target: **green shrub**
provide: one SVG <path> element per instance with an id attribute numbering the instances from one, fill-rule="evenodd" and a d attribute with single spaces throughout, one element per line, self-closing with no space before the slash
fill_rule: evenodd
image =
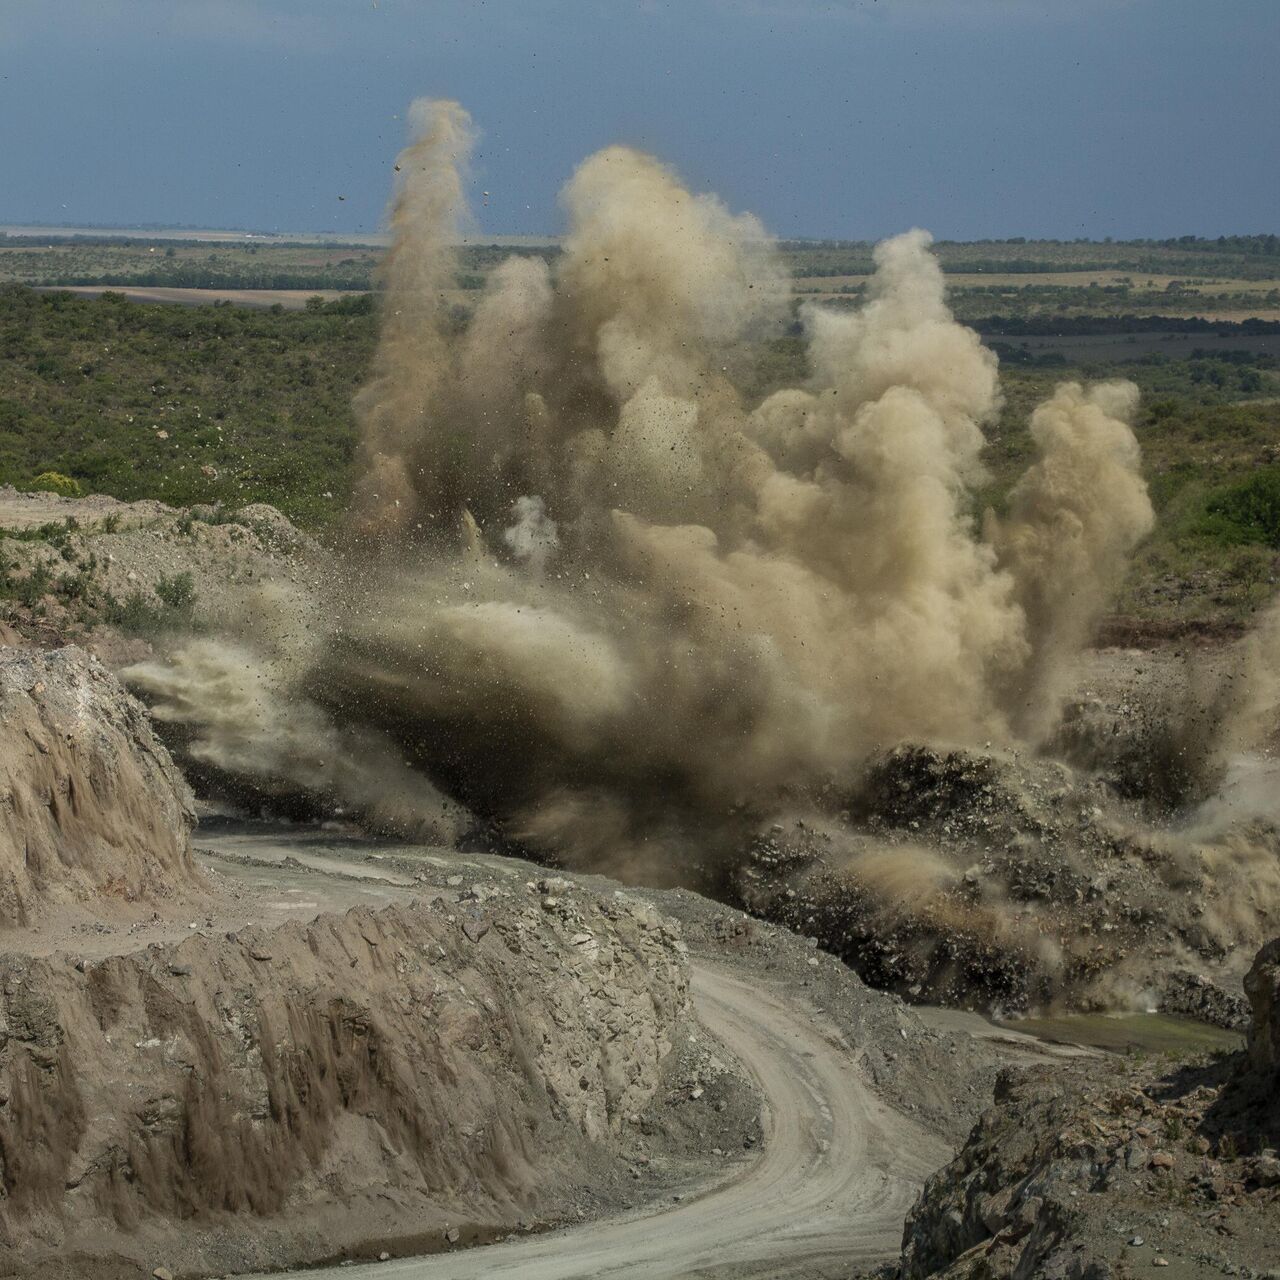
<path id="1" fill-rule="evenodd" d="M 1280 465 L 1259 469 L 1242 481 L 1216 490 L 1206 499 L 1204 513 L 1194 530 L 1200 535 L 1229 545 L 1258 544 L 1280 549 Z"/>
<path id="2" fill-rule="evenodd" d="M 55 471 L 45 471 L 38 475 L 29 487 L 30 491 L 54 493 L 66 497 L 82 497 L 83 491 L 78 481 L 71 477 Z"/>
<path id="3" fill-rule="evenodd" d="M 104 616 L 106 621 L 129 633 L 144 635 L 153 634 L 163 629 L 166 619 L 163 611 L 149 602 L 140 591 L 133 591 L 123 602 L 111 596 L 106 601 Z"/>
<path id="4" fill-rule="evenodd" d="M 160 577 L 155 584 L 155 592 L 163 604 L 176 613 L 189 612 L 194 604 L 196 594 L 193 577 L 190 572 L 183 572 L 169 577 Z"/>
<path id="5" fill-rule="evenodd" d="M 34 607 L 51 588 L 53 577 L 47 564 L 39 563 L 35 565 L 23 576 L 18 576 L 16 564 L 11 562 L 3 566 L 3 575 L 0 579 L 0 598 L 12 599 L 29 608 Z"/>

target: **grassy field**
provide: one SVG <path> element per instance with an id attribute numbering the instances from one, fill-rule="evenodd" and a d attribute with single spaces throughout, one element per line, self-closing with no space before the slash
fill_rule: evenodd
<path id="1" fill-rule="evenodd" d="M 185 241 L 101 240 L 44 241 L 3 235 L 0 239 L 0 283 L 43 285 L 122 285 L 131 283 L 183 287 L 305 289 L 369 289 L 381 250 L 352 246 L 286 245 L 244 245 Z"/>
<path id="2" fill-rule="evenodd" d="M 1260 235 L 1205 240 L 1190 236 L 1158 241 L 1037 241 L 1020 239 L 965 242 L 937 241 L 934 248 L 947 273 L 1002 275 L 1115 272 L 1226 279 L 1266 280 L 1280 278 L 1280 236 Z M 872 268 L 872 244 L 865 242 L 786 242 L 783 250 L 796 277 L 823 277 L 867 274 Z"/>
<path id="3" fill-rule="evenodd" d="M 227 289 L 334 290 L 368 290 L 376 285 L 376 268 L 386 250 L 376 246 L 304 243 L 245 243 L 143 238 L 42 238 L 0 234 L 0 282 L 40 286 L 140 286 Z M 513 252 L 550 254 L 555 251 L 494 245 L 472 245 L 461 251 L 458 288 L 467 290 L 479 288 L 491 267 Z"/>
<path id="4" fill-rule="evenodd" d="M 1280 280 L 1212 280 L 1185 281 L 1161 276 L 1130 277 L 1114 273 L 1082 273 L 1073 280 L 1067 273 L 989 276 L 962 273 L 948 276 L 951 305 L 958 317 L 978 321 L 995 314 L 1050 321 L 1067 317 L 1112 316 L 1200 317 L 1212 321 L 1240 322 L 1247 319 L 1280 320 Z M 867 277 L 841 276 L 797 280 L 797 294 L 834 305 L 856 305 L 864 295 Z"/>
<path id="5" fill-rule="evenodd" d="M 295 311 L 226 306 L 183 307 L 135 303 L 110 295 L 95 299 L 0 286 L 0 482 L 27 488 L 45 471 L 66 474 L 85 490 L 130 499 L 153 497 L 175 504 L 271 502 L 306 529 L 321 533 L 339 517 L 350 491 L 356 437 L 350 398 L 365 376 L 376 337 L 376 317 L 367 295 L 346 296 Z M 1117 605 L 1122 614 L 1163 623 L 1238 624 L 1274 592 L 1280 564 L 1280 359 L 1264 352 L 1224 349 L 1187 359 L 1170 359 L 1157 352 L 1129 360 L 1119 338 L 1105 363 L 1083 365 L 1045 359 L 1019 360 L 1011 347 L 1001 365 L 1006 407 L 989 437 L 990 481 L 975 502 L 975 517 L 986 505 L 998 509 L 1032 453 L 1026 423 L 1031 407 L 1064 377 L 1132 377 L 1144 392 L 1137 428 L 1159 520 Z M 743 389 L 749 401 L 805 378 L 803 343 L 792 334 L 760 345 Z"/>

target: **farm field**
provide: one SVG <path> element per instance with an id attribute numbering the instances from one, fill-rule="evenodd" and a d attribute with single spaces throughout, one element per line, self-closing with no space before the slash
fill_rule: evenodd
<path id="1" fill-rule="evenodd" d="M 938 242 L 935 252 L 948 277 L 951 304 L 959 319 L 999 332 L 997 321 L 1037 325 L 1050 334 L 1059 321 L 1123 320 L 1127 324 L 1153 317 L 1221 324 L 1280 323 L 1280 254 L 1270 237 L 1244 237 L 1239 244 L 1199 241 L 1184 243 Z M 370 236 L 365 243 L 325 242 L 318 238 L 252 240 L 212 231 L 203 238 L 55 234 L 0 234 L 0 283 L 81 290 L 124 289 L 137 300 L 189 303 L 218 299 L 251 306 L 301 307 L 314 294 L 331 301 L 338 293 L 377 290 L 384 248 Z M 873 266 L 871 244 L 784 242 L 779 252 L 793 279 L 796 304 L 815 299 L 837 307 L 858 304 Z M 455 303 L 464 306 L 483 286 L 492 267 L 512 252 L 553 259 L 560 251 L 557 241 L 497 237 L 463 243 L 458 256 Z"/>

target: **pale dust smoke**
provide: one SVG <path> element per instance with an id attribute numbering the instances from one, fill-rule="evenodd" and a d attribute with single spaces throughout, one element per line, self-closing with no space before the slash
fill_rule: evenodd
<path id="1" fill-rule="evenodd" d="M 989 520 L 987 534 L 1016 584 L 1016 597 L 1025 617 L 1032 656 L 1010 687 L 1011 713 L 1019 730 L 1039 738 L 1052 728 L 1071 673 L 1070 665 L 1121 582 L 1134 547 L 1154 526 L 1154 514 L 1141 473 L 1138 444 L 1128 425 L 1138 404 L 1137 387 L 1117 380 L 1085 388 L 1075 383 L 1062 384 L 1031 416 L 1030 431 L 1041 456 L 1014 487 L 1007 521 Z"/>
<path id="2" fill-rule="evenodd" d="M 153 702 L 153 715 L 162 722 L 179 726 L 188 738 L 183 754 L 236 793 L 242 780 L 249 785 L 248 797 L 305 798 L 326 809 L 351 807 L 377 828 L 413 833 L 424 839 L 451 840 L 465 828 L 459 807 L 443 796 L 423 773 L 410 767 L 390 741 L 355 724 L 339 724 L 308 695 L 308 676 L 324 640 L 317 603 L 296 590 L 266 587 L 246 596 L 239 616 L 226 619 L 223 636 L 193 640 L 163 661 L 138 663 L 121 673 L 129 684 Z"/>
<path id="3" fill-rule="evenodd" d="M 415 139 L 400 157 L 378 354 L 356 405 L 363 435 L 351 549 L 339 594 L 312 618 L 305 656 L 256 661 L 244 643 L 227 661 L 198 646 L 138 675 L 164 716 L 190 726 L 200 752 L 229 769 L 322 785 L 381 815 L 411 806 L 418 777 L 429 816 L 444 792 L 547 855 L 670 880 L 694 880 L 698 862 L 730 855 L 742 828 L 835 780 L 849 787 L 871 753 L 907 740 L 979 744 L 1039 737 L 1052 723 L 1060 680 L 1151 518 L 1128 420 L 1137 393 L 1127 384 L 1061 387 L 1032 419 L 1040 458 L 1015 490 L 1008 518 L 980 531 L 973 508 L 986 427 L 1001 408 L 995 357 L 951 315 L 928 235 L 917 230 L 879 245 L 867 303 L 857 312 L 804 309 L 809 378 L 752 405 L 735 388 L 755 340 L 775 334 L 789 307 L 784 269 L 758 222 L 688 190 L 656 159 L 613 146 L 584 161 L 562 196 L 569 229 L 556 265 L 514 258 L 492 273 L 465 332 L 456 332 L 450 299 L 471 123 L 456 103 L 415 103 Z M 229 684 L 245 713 L 226 717 L 207 707 Z"/>
<path id="4" fill-rule="evenodd" d="M 1269 607 L 1260 622 L 1240 643 L 1236 659 L 1226 679 L 1222 697 L 1225 707 L 1217 749 L 1223 757 L 1229 757 L 1242 752 L 1256 752 L 1274 755 L 1280 734 L 1280 602 Z M 1280 798 L 1276 798 L 1277 817 L 1280 817 Z"/>
<path id="5" fill-rule="evenodd" d="M 1227 656 L 1222 666 L 1198 673 L 1181 705 L 1165 709 L 1165 718 L 1199 793 L 1209 797 L 1192 814 L 1192 830 L 1209 837 L 1243 820 L 1271 824 L 1280 848 L 1280 603 L 1274 603 Z"/>
<path id="6" fill-rule="evenodd" d="M 542 572 L 550 555 L 560 546 L 556 523 L 547 516 L 543 498 L 525 496 L 517 499 L 513 509 L 514 523 L 503 532 L 503 540 L 517 559 L 526 562 L 534 571 Z"/>
<path id="7" fill-rule="evenodd" d="M 424 486 L 417 453 L 419 423 L 441 410 L 440 395 L 453 356 L 445 330 L 446 296 L 456 285 L 456 240 L 466 214 L 462 175 L 474 140 L 470 119 L 458 103 L 416 101 L 409 110 L 416 138 L 397 158 L 397 190 L 388 219 L 394 240 L 383 267 L 384 304 L 381 336 L 370 383 L 355 400 L 362 435 L 361 456 L 364 472 L 354 503 L 356 527 L 365 532 L 398 530 L 408 527 L 418 514 L 417 496 Z M 448 459 L 438 459 L 438 469 L 447 467 Z"/>

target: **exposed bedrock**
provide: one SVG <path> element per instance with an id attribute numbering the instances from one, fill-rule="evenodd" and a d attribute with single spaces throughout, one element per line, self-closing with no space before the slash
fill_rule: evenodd
<path id="1" fill-rule="evenodd" d="M 311 923 L 189 939 L 91 963 L 64 956 L 0 959 L 0 1133 L 3 1241 L 29 1266 L 46 1257 L 164 1258 L 175 1271 L 214 1272 L 321 1260 L 378 1241 L 412 1240 L 420 1246 L 507 1230 L 573 1203 L 572 1191 L 618 1164 L 616 1131 L 649 1100 L 687 1004 L 687 973 L 673 927 L 644 907 L 574 889 L 558 895 L 494 893 L 467 908 L 437 900 L 319 917 Z"/>
<path id="2" fill-rule="evenodd" d="M 1276 1076 L 1276 1085 L 1280 1088 L 1280 936 L 1261 949 L 1244 981 L 1245 990 L 1251 1006 L 1252 1020 L 1249 1032 L 1249 1052 L 1251 1065 L 1258 1072 Z"/>
<path id="3" fill-rule="evenodd" d="M 1280 991 L 1279 938 L 1262 948 L 1245 984 L 1254 1010 L 1247 1053 L 1172 1062 L 1137 1058 L 1066 1068 L 1061 1065 L 1002 1073 L 993 1101 L 956 1157 L 929 1180 L 905 1224 L 900 1279 L 961 1280 L 1112 1280 L 1169 1265 L 1178 1276 L 1273 1276 L 1280 1225 L 1280 1096 L 1276 1088 L 1276 1003 Z"/>

